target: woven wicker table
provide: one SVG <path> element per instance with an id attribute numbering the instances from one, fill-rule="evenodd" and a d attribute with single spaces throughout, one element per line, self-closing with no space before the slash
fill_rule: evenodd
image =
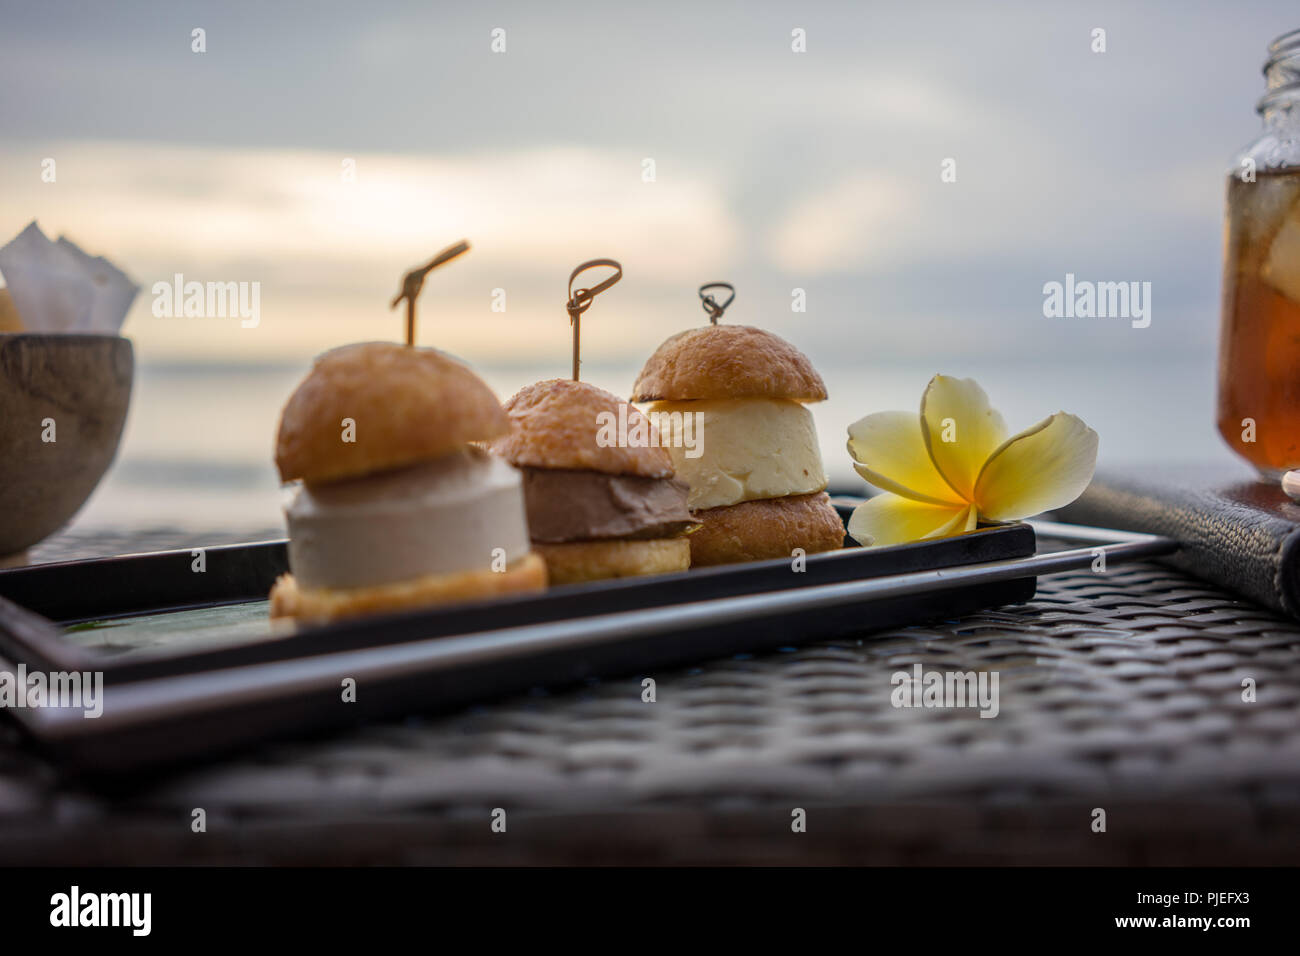
<path id="1" fill-rule="evenodd" d="M 326 738 L 269 744 L 227 760 L 105 794 L 66 781 L 0 722 L 0 863 L 439 864 L 443 863 L 1294 864 L 1300 861 L 1300 629 L 1262 609 L 1157 564 L 1045 576 L 1032 603 L 841 642 L 792 647 L 769 655 L 713 661 L 700 667 L 533 693 L 447 715 L 371 725 Z M 895 708 L 890 676 L 919 662 L 928 671 L 998 671 L 1001 713 L 982 720 L 975 710 Z M 62 535 L 38 550 L 37 560 L 220 543 L 221 537 L 163 533 L 122 536 Z M 640 677 L 657 679 L 657 701 L 643 703 Z M 206 833 L 190 829 L 195 808 L 206 811 Z M 806 833 L 791 830 L 794 809 L 806 811 Z M 505 810 L 505 833 L 492 829 L 495 809 Z M 1254 680 L 1255 701 L 1243 701 L 1244 679 Z M 1097 808 L 1105 811 L 1105 832 L 1094 831 Z"/>

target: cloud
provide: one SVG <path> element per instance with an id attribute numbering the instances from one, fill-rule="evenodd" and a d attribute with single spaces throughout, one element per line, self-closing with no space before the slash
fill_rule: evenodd
<path id="1" fill-rule="evenodd" d="M 562 309 L 569 271 L 584 260 L 612 255 L 626 266 L 619 312 L 648 319 L 656 299 L 676 293 L 687 304 L 696 276 L 724 273 L 733 265 L 740 232 L 718 182 L 670 155 L 656 157 L 654 181 L 643 180 L 643 157 L 626 151 L 569 146 L 544 146 L 447 156 L 404 156 L 364 153 L 88 142 L 42 146 L 57 162 L 57 182 L 41 183 L 38 155 L 12 144 L 0 151 L 0 180 L 17 186 L 0 193 L 0 227 L 12 234 L 36 216 L 51 235 L 61 233 L 123 265 L 145 287 L 128 331 L 165 351 L 203 349 L 297 354 L 365 334 L 357 315 L 382 315 L 403 271 L 460 237 L 469 237 L 476 251 L 430 283 L 423 302 L 428 315 L 475 314 L 510 333 L 491 335 L 477 321 L 439 329 L 451 339 L 498 351 L 527 351 L 566 321 Z M 258 337 L 231 337 L 229 329 L 153 318 L 148 309 L 148 287 L 178 272 L 196 280 L 261 281 L 267 329 Z M 608 339 L 598 329 L 589 336 L 592 353 L 621 348 L 616 325 Z M 487 312 L 495 288 L 508 290 L 506 315 Z M 355 182 L 343 178 L 345 161 L 355 170 Z M 624 330 L 623 337 L 635 346 L 641 338 Z"/>
<path id="2" fill-rule="evenodd" d="M 918 212 L 916 198 L 896 179 L 884 173 L 862 173 L 847 178 L 798 198 L 769 232 L 769 253 L 774 262 L 787 272 L 815 275 L 851 270 L 867 263 L 886 265 L 898 261 L 897 237 Z"/>
<path id="3" fill-rule="evenodd" d="M 538 147 L 459 156 L 409 157 L 362 153 L 191 147 L 155 144 L 75 143 L 43 146 L 60 164 L 57 185 L 41 184 L 31 153 L 10 148 L 0 154 L 0 176 L 17 187 L 0 196 L 0 216 L 11 223 L 37 211 L 45 222 L 123 255 L 140 255 L 152 261 L 184 256 L 221 266 L 253 257 L 326 264 L 375 263 L 390 273 L 408 258 L 419 258 L 435 250 L 430 246 L 468 234 L 477 242 L 513 256 L 527 269 L 547 274 L 576 256 L 592 256 L 592 243 L 601 243 L 636 261 L 638 271 L 660 278 L 674 275 L 686 263 L 720 267 L 730 255 L 738 235 L 717 184 L 665 159 L 656 182 L 642 182 L 642 156 L 592 148 Z M 355 182 L 344 181 L 344 162 L 355 168 Z"/>
<path id="4" fill-rule="evenodd" d="M 883 167 L 858 171 L 797 193 L 774 217 L 765 234 L 765 251 L 772 264 L 786 273 L 811 277 L 853 273 L 881 273 L 903 268 L 1001 261 L 1060 261 L 1064 267 L 1083 267 L 1099 254 L 1124 249 L 1131 268 L 1150 269 L 1158 246 L 1140 242 L 1143 236 L 1215 235 L 1220 209 L 1221 175 L 1210 163 L 1175 160 L 1157 177 L 1116 174 L 1102 194 L 1070 186 L 1089 179 L 1084 161 L 1063 150 L 1029 162 L 1014 153 L 999 168 L 986 155 L 957 153 L 955 183 L 940 180 L 941 153 L 903 171 Z"/>

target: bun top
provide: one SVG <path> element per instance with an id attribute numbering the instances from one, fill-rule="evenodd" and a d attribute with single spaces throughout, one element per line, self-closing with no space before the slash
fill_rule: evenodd
<path id="1" fill-rule="evenodd" d="M 632 475 L 651 478 L 672 478 L 674 471 L 669 453 L 659 446 L 656 429 L 634 406 L 610 393 L 585 383 L 557 378 L 526 386 L 503 405 L 512 425 L 511 433 L 491 443 L 490 449 L 515 466 L 554 469 L 587 470 L 613 475 Z M 625 422 L 625 432 L 620 435 L 620 422 Z M 640 439 L 646 443 L 631 445 Z"/>
<path id="2" fill-rule="evenodd" d="M 465 364 L 442 351 L 374 341 L 338 347 L 321 355 L 289 399 L 281 415 L 276 446 L 276 463 L 282 481 L 301 479 L 310 483 L 353 477 L 435 459 L 464 448 L 469 442 L 490 440 L 509 431 L 508 421 L 490 388 Z M 344 418 L 352 420 L 351 436 L 345 430 Z"/>
<path id="3" fill-rule="evenodd" d="M 753 327 L 718 324 L 687 330 L 668 338 L 647 361 L 633 388 L 632 401 L 642 402 L 660 400 L 675 401 L 730 398 L 768 398 L 812 402 L 827 399 L 827 392 L 823 381 L 806 356 L 785 340 L 767 331 Z"/>

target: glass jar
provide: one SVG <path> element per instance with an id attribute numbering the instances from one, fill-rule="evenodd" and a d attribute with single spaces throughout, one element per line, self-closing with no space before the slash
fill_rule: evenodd
<path id="1" fill-rule="evenodd" d="M 1232 449 L 1256 467 L 1266 479 L 1277 480 L 1284 471 L 1300 467 L 1300 33 L 1298 29 L 1273 41 L 1264 69 L 1268 90 L 1256 107 L 1264 122 L 1260 136 L 1237 155 L 1228 176 L 1218 386 L 1218 429 Z"/>

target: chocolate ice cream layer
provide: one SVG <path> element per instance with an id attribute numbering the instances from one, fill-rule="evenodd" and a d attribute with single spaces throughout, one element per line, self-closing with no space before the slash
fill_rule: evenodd
<path id="1" fill-rule="evenodd" d="M 523 468 L 523 488 L 530 535 L 534 542 L 551 543 L 614 538 L 656 538 L 672 536 L 695 524 L 687 508 L 688 485 L 681 480 L 609 475 L 593 471 Z"/>

